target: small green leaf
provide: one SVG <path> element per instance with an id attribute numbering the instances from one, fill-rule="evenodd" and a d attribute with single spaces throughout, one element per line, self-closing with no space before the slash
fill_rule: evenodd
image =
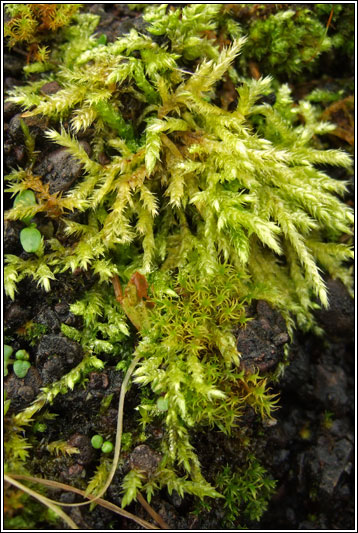
<path id="1" fill-rule="evenodd" d="M 5 378 L 8 374 L 8 370 L 7 367 L 10 362 L 10 358 L 13 352 L 13 348 L 10 346 L 6 344 L 4 346 L 4 376 Z"/>
<path id="2" fill-rule="evenodd" d="M 29 253 L 36 252 L 40 247 L 42 238 L 41 234 L 37 229 L 33 227 L 25 228 L 20 232 L 20 240 L 23 247 L 25 251 Z"/>
<path id="3" fill-rule="evenodd" d="M 13 352 L 13 348 L 10 346 L 6 344 L 4 346 L 4 358 L 6 362 L 11 356 Z"/>
<path id="4" fill-rule="evenodd" d="M 22 349 L 20 350 L 18 350 L 15 354 L 15 358 L 18 360 L 27 360 L 29 359 L 29 355 L 27 351 Z"/>
<path id="5" fill-rule="evenodd" d="M 20 205 L 30 206 L 32 205 L 36 205 L 36 198 L 35 194 L 32 190 L 28 189 L 17 194 L 14 200 L 13 206 L 16 207 Z"/>
<path id="6" fill-rule="evenodd" d="M 102 446 L 101 449 L 103 453 L 110 453 L 113 449 L 113 444 L 109 441 L 105 441 Z"/>
<path id="7" fill-rule="evenodd" d="M 27 189 L 18 193 L 14 200 L 13 207 L 17 207 L 23 205 L 23 206 L 27 206 L 36 205 L 36 198 L 35 193 L 31 190 Z M 22 220 L 25 224 L 29 224 L 32 218 L 32 216 L 26 216 L 28 217 L 23 217 Z"/>
<path id="8" fill-rule="evenodd" d="M 16 360 L 13 365 L 14 372 L 17 377 L 21 378 L 25 377 L 31 365 L 28 361 Z"/>
<path id="9" fill-rule="evenodd" d="M 105 34 L 101 34 L 97 40 L 97 44 L 100 45 L 106 45 L 107 43 L 107 36 Z"/>
<path id="10" fill-rule="evenodd" d="M 165 398 L 161 398 L 163 397 L 159 398 L 158 397 L 157 404 L 157 408 L 161 411 L 167 411 L 168 409 L 168 400 Z"/>
<path id="11" fill-rule="evenodd" d="M 91 440 L 91 443 L 94 448 L 97 449 L 101 448 L 103 443 L 103 437 L 97 434 L 98 435 L 94 435 Z"/>

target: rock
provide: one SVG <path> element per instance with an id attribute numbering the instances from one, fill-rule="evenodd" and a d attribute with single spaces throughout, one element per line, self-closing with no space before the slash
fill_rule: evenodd
<path id="1" fill-rule="evenodd" d="M 43 383 L 39 373 L 37 369 L 31 366 L 24 378 L 19 378 L 11 371 L 4 381 L 4 387 L 6 391 L 8 399 L 11 399 L 10 409 L 15 411 L 21 410 L 28 406 L 30 402 L 34 400 L 39 393 Z"/>
<path id="2" fill-rule="evenodd" d="M 53 81 L 51 82 L 46 83 L 41 87 L 40 91 L 45 95 L 51 95 L 57 93 L 60 89 L 61 91 L 61 87 L 57 81 Z"/>
<path id="3" fill-rule="evenodd" d="M 5 53 L 3 56 L 3 66 L 4 72 L 9 74 L 12 76 L 22 75 L 22 71 L 24 64 L 25 66 L 25 61 L 22 57 L 21 59 L 17 57 L 12 53 L 11 55 Z"/>
<path id="4" fill-rule="evenodd" d="M 354 319 L 355 313 L 353 300 L 350 296 L 346 288 L 341 281 L 330 279 L 326 283 L 328 292 L 329 305 L 329 309 L 321 309 L 316 311 L 315 315 L 319 323 L 330 337 L 351 340 L 353 343 L 354 331 Z"/>
<path id="5" fill-rule="evenodd" d="M 94 459 L 96 455 L 94 449 L 91 444 L 91 441 L 89 437 L 83 434 L 79 433 L 75 433 L 67 441 L 69 445 L 75 447 L 79 449 L 80 453 L 75 455 L 76 461 L 79 465 L 85 465 L 91 463 Z"/>
<path id="6" fill-rule="evenodd" d="M 130 456 L 130 467 L 133 469 L 139 470 L 146 473 L 149 476 L 153 474 L 157 469 L 162 458 L 160 454 L 153 450 L 147 445 L 143 444 L 136 447 L 133 451 Z"/>
<path id="7" fill-rule="evenodd" d="M 83 471 L 84 469 L 84 468 L 81 464 L 77 463 L 75 463 L 69 467 L 68 472 L 69 477 L 74 478 L 79 477 Z"/>
<path id="8" fill-rule="evenodd" d="M 7 102 L 4 102 L 4 106 L 3 110 L 4 116 L 4 120 L 7 121 L 11 119 L 15 113 L 20 111 L 19 110 L 18 105 L 12 102 Z"/>
<path id="9" fill-rule="evenodd" d="M 257 370 L 261 372 L 273 371 L 284 357 L 284 344 L 288 342 L 289 338 L 284 320 L 279 312 L 271 308 L 267 302 L 263 301 L 257 301 L 256 306 L 251 306 L 248 312 L 257 316 L 237 331 L 237 348 L 241 355 L 240 368 L 250 372 Z"/>
<path id="10" fill-rule="evenodd" d="M 29 318 L 29 313 L 28 309 L 21 306 L 17 302 L 11 303 L 5 313 L 4 320 L 6 326 L 10 328 L 15 328 L 20 326 L 26 322 Z"/>
<path id="11" fill-rule="evenodd" d="M 41 371 L 41 374 L 43 379 L 44 385 L 47 385 L 54 382 L 58 381 L 65 373 L 64 369 L 64 365 L 62 359 L 58 355 L 54 355 L 45 362 Z"/>
<path id="12" fill-rule="evenodd" d="M 311 475 L 312 481 L 324 498 L 332 497 L 339 480 L 346 468 L 354 451 L 353 443 L 353 439 L 343 438 L 333 444 L 331 439 L 322 434 L 318 439 L 316 446 L 311 449 L 307 459 L 307 464 Z"/>
<path id="13" fill-rule="evenodd" d="M 38 313 L 34 319 L 34 322 L 42 324 L 47 326 L 48 330 L 52 333 L 59 332 L 60 328 L 60 321 L 56 313 L 49 307 L 45 307 Z"/>
<path id="14" fill-rule="evenodd" d="M 104 372 L 100 373 L 96 372 L 91 372 L 89 375 L 89 379 L 88 388 L 96 390 L 97 389 L 102 390 L 107 388 L 109 384 L 109 380 L 107 374 Z"/>
<path id="15" fill-rule="evenodd" d="M 29 402 L 30 402 L 35 398 L 36 394 L 35 390 L 30 386 L 26 385 L 22 386 L 18 389 L 18 394 L 24 401 Z"/>
<path id="16" fill-rule="evenodd" d="M 24 134 L 21 127 L 21 120 L 28 126 L 30 133 L 32 137 L 36 137 L 42 135 L 48 124 L 48 119 L 40 116 L 28 117 L 22 117 L 22 113 L 18 113 L 12 117 L 9 123 L 8 134 L 11 138 L 13 142 L 20 144 L 24 143 Z"/>
<path id="17" fill-rule="evenodd" d="M 9 254 L 18 255 L 22 252 L 22 248 L 20 240 L 20 231 L 24 228 L 24 224 L 17 220 L 4 220 L 4 233 L 3 240 L 4 252 Z"/>
<path id="18" fill-rule="evenodd" d="M 292 394 L 296 394 L 301 396 L 301 390 L 305 390 L 304 394 L 305 394 L 311 371 L 310 353 L 295 342 L 290 348 L 290 363 L 286 369 L 280 384 L 282 389 L 287 391 Z"/>
<path id="19" fill-rule="evenodd" d="M 9 123 L 9 126 L 8 133 L 14 142 L 20 143 L 24 142 L 24 138 L 23 133 L 21 126 L 20 119 L 21 121 L 21 113 L 18 113 L 12 117 Z"/>
<path id="20" fill-rule="evenodd" d="M 76 327 L 80 327 L 81 323 L 81 321 L 80 317 L 74 315 L 70 310 L 70 306 L 67 302 L 63 301 L 61 301 L 54 306 L 54 309 L 58 318 L 60 322 L 70 326 Z"/>
<path id="21" fill-rule="evenodd" d="M 346 375 L 342 368 L 334 366 L 328 368 L 320 364 L 321 365 L 315 365 L 316 372 L 315 387 L 313 392 L 315 399 L 321 402 L 326 409 L 332 410 L 337 414 L 341 416 L 346 410 L 348 398 L 346 394 L 347 384 L 347 380 Z"/>
<path id="22" fill-rule="evenodd" d="M 25 146 L 21 145 L 19 146 L 15 146 L 14 148 L 14 152 L 16 160 L 19 164 L 25 161 L 26 154 L 26 150 Z"/>
<path id="23" fill-rule="evenodd" d="M 78 343 L 60 335 L 44 335 L 38 345 L 36 357 L 36 365 L 41 367 L 50 357 L 55 355 L 60 356 L 65 366 L 65 370 L 67 371 L 81 362 L 83 353 L 82 348 Z"/>
<path id="24" fill-rule="evenodd" d="M 80 162 L 72 156 L 66 148 L 59 148 L 47 155 L 43 159 L 34 169 L 34 173 L 43 177 L 44 183 L 49 183 L 50 185 L 49 189 L 51 194 L 62 191 L 68 190 L 71 186 L 80 176 L 82 172 L 82 166 Z M 80 141 L 80 144 L 83 146 L 87 153 L 90 153 L 90 147 L 86 141 Z"/>

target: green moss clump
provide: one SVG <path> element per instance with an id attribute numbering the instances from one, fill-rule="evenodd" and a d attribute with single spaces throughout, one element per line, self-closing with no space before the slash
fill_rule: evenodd
<path id="1" fill-rule="evenodd" d="M 251 23 L 249 28 L 248 47 L 252 59 L 258 61 L 264 73 L 274 72 L 279 76 L 283 74 L 286 78 L 292 74 L 297 74 L 306 69 L 316 68 L 316 58 L 323 52 L 330 50 L 332 46 L 332 40 L 326 34 L 325 28 L 311 10 L 298 8 L 297 10 L 291 9 L 280 10 L 276 13 L 270 15 L 266 18 L 259 18 Z"/>
<path id="2" fill-rule="evenodd" d="M 50 53 L 46 46 L 40 46 L 41 43 L 50 39 L 58 29 L 63 27 L 69 24 L 74 14 L 81 8 L 81 4 L 6 4 L 5 9 L 8 19 L 5 23 L 4 28 L 4 35 L 7 39 L 7 43 L 10 48 L 16 45 L 26 43 L 28 51 L 28 59 L 30 59 L 41 62 L 45 61 Z"/>
<path id="3" fill-rule="evenodd" d="M 225 498 L 224 507 L 227 511 L 225 517 L 226 525 L 230 527 L 235 526 L 239 518 L 241 527 L 248 522 L 255 522 L 259 520 L 266 509 L 268 500 L 273 493 L 275 488 L 276 482 L 270 478 L 265 470 L 252 455 L 249 455 L 247 465 L 243 468 L 234 472 L 228 464 L 218 475 L 216 481 L 219 489 L 222 490 Z"/>

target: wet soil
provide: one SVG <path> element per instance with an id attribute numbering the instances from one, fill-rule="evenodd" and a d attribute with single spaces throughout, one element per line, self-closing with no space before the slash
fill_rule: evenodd
<path id="1" fill-rule="evenodd" d="M 246 524 L 249 529 L 266 530 L 327 529 L 354 530 L 354 304 L 341 282 L 327 279 L 330 309 L 317 311 L 317 320 L 326 333 L 321 337 L 297 332 L 290 350 L 289 361 L 280 380 L 271 388 L 281 396 L 273 425 L 263 425 L 251 410 L 244 413 L 243 429 L 236 428 L 230 437 L 213 430 L 196 430 L 192 436 L 204 474 L 209 481 L 226 464 L 240 467 L 244 462 L 243 439 L 249 440 L 251 449 L 278 485 L 261 522 Z M 15 349 L 26 349 L 30 355 L 31 368 L 24 378 L 17 378 L 11 369 L 4 383 L 11 404 L 9 414 L 18 412 L 29 406 L 43 387 L 58 380 L 82 360 L 82 346 L 61 334 L 61 323 L 80 328 L 80 320 L 70 312 L 70 305 L 96 281 L 89 273 L 79 272 L 75 276 L 61 275 L 52 284 L 51 293 L 46 293 L 28 278 L 21 282 L 14 301 L 5 299 L 4 310 L 5 340 Z M 84 385 L 55 398 L 49 410 L 56 417 L 46 420 L 46 428 L 41 434 L 34 432 L 30 437 L 35 444 L 30 469 L 45 477 L 72 484 L 85 489 L 99 462 L 100 452 L 91 446 L 90 437 L 96 433 L 105 433 L 112 442 L 115 438 L 118 400 L 123 376 L 108 362 L 104 370 L 90 373 Z M 258 367 L 261 372 L 272 371 L 284 360 L 283 346 L 288 338 L 282 317 L 265 302 L 253 303 L 249 311 L 253 319 L 245 330 L 238 330 L 237 338 L 242 354 L 242 368 L 248 371 Z M 192 498 L 163 491 L 153 497 L 151 505 L 173 529 L 204 530 L 223 529 L 224 511 L 222 501 L 214 501 L 210 512 L 202 508 L 198 514 Z M 47 142 L 43 134 L 48 125 L 45 121 L 31 119 L 28 123 L 39 153 L 34 171 L 50 183 L 50 192 L 66 191 L 81 175 L 81 169 L 65 150 Z M 107 493 L 107 500 L 121 506 L 121 480 L 131 467 L 138 465 L 151 476 L 161 458 L 157 451 L 164 428 L 152 425 L 147 443 L 123 452 L 119 468 Z M 109 41 L 133 27 L 145 31 L 141 16 L 123 4 L 88 4 L 87 9 L 102 16 L 97 32 L 106 34 Z M 5 142 L 4 156 L 5 174 L 13 167 L 26 167 L 27 159 L 17 106 L 5 104 L 4 114 Z M 97 505 L 91 512 L 85 507 L 72 509 L 69 513 L 80 529 L 109 530 L 141 529 L 137 524 Z M 12 50 L 4 56 L 5 89 L 24 82 L 21 75 L 24 57 Z M 20 222 L 6 221 L 4 229 L 4 252 L 27 257 L 19 242 L 19 233 L 24 225 Z M 139 433 L 136 407 L 139 402 L 139 389 L 133 384 L 126 398 L 124 426 L 126 432 Z M 55 456 L 47 451 L 47 443 L 62 439 L 79 450 L 77 454 Z M 76 495 L 52 490 L 49 496 L 67 503 L 80 500 Z M 61 224 L 47 220 L 42 215 L 35 219 L 38 225 L 52 223 L 52 232 L 61 239 Z M 148 514 L 137 502 L 127 509 L 148 521 Z M 25 333 L 30 324 L 39 325 L 37 337 L 28 338 Z M 13 203 L 5 193 L 3 206 L 8 209 Z M 57 86 L 47 87 L 43 91 L 57 91 Z M 89 143 L 83 138 L 84 148 L 90 150 Z"/>

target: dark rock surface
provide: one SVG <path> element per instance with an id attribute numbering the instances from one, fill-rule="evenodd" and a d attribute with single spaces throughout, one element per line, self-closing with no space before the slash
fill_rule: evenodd
<path id="1" fill-rule="evenodd" d="M 95 451 L 91 444 L 91 441 L 89 437 L 83 434 L 79 433 L 74 433 L 68 440 L 68 445 L 78 448 L 80 453 L 76 457 L 76 462 L 80 465 L 86 465 L 92 462 L 95 456 Z"/>
<path id="2" fill-rule="evenodd" d="M 247 323 L 244 328 L 240 328 L 237 333 L 237 348 L 241 355 L 241 368 L 249 372 L 254 372 L 258 369 L 260 372 L 273 371 L 282 360 L 284 355 L 284 344 L 288 342 L 289 338 L 284 320 L 280 314 L 276 310 L 272 309 L 268 303 L 264 301 L 258 301 L 249 308 L 247 315 L 255 317 Z"/>
<path id="3" fill-rule="evenodd" d="M 28 406 L 36 397 L 38 395 L 43 384 L 41 377 L 37 369 L 31 366 L 24 378 L 19 378 L 13 373 L 9 374 L 4 381 L 4 387 L 7 393 L 7 398 L 11 400 L 11 408 L 15 411 L 21 410 Z"/>
<path id="4" fill-rule="evenodd" d="M 22 251 L 22 247 L 20 241 L 20 232 L 24 226 L 20 221 L 16 221 L 4 220 L 4 231 L 3 242 L 4 248 L 8 254 L 19 255 Z"/>
<path id="5" fill-rule="evenodd" d="M 320 309 L 315 312 L 316 317 L 321 326 L 325 330 L 326 334 L 332 338 L 349 339 L 354 335 L 354 319 L 355 315 L 354 302 L 342 282 L 338 280 L 329 279 L 327 282 L 327 286 L 329 305 L 328 309 Z"/>
<path id="6" fill-rule="evenodd" d="M 61 357 L 67 371 L 77 365 L 82 359 L 82 347 L 74 341 L 72 341 L 66 337 L 59 335 L 44 335 L 38 345 L 36 357 L 36 363 L 39 367 L 43 366 L 48 359 L 56 355 Z"/>
<path id="7" fill-rule="evenodd" d="M 49 154 L 38 164 L 34 168 L 34 173 L 44 177 L 44 182 L 50 185 L 49 189 L 51 194 L 57 192 L 68 190 L 71 186 L 80 176 L 82 172 L 82 164 L 71 155 L 66 148 L 61 147 L 53 151 Z M 85 141 L 80 141 L 86 151 L 90 150 L 88 143 Z"/>
<path id="8" fill-rule="evenodd" d="M 162 458 L 160 454 L 151 449 L 148 445 L 143 444 L 136 447 L 130 455 L 130 468 L 144 472 L 148 476 L 152 475 L 157 469 Z"/>

